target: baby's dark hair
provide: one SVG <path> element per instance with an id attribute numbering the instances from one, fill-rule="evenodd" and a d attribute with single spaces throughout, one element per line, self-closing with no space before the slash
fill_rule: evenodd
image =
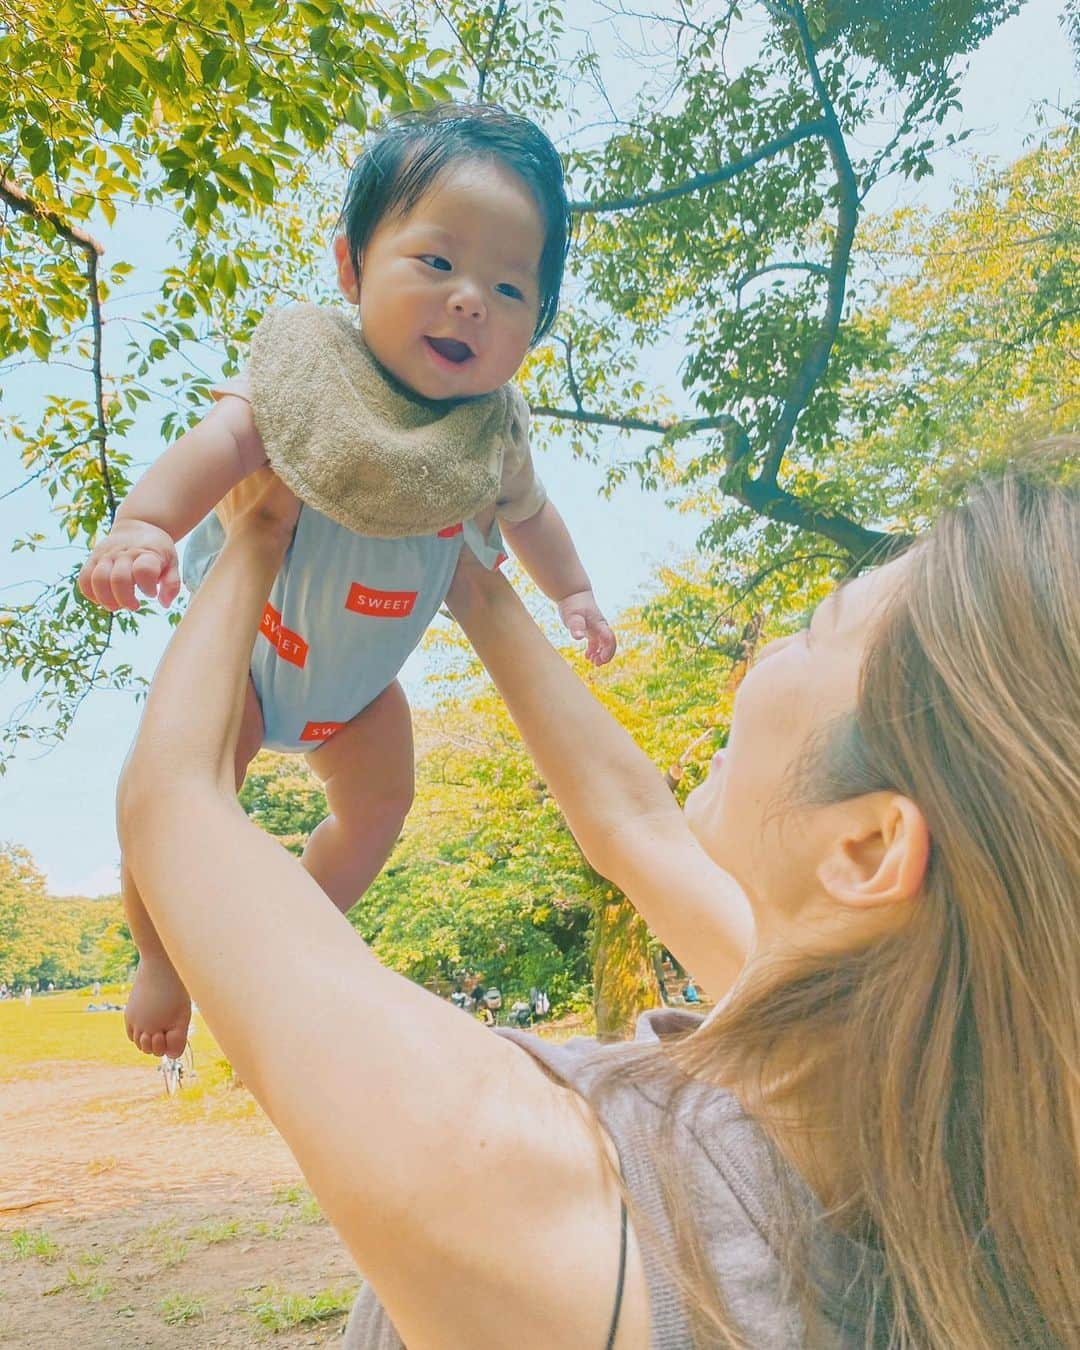
<path id="1" fill-rule="evenodd" d="M 539 311 L 532 342 L 544 337 L 555 320 L 570 234 L 570 218 L 560 157 L 547 136 L 529 120 L 491 105 L 445 103 L 394 117 L 376 131 L 353 166 L 337 229 L 346 236 L 351 260 L 359 273 L 361 255 L 379 222 L 391 212 L 405 214 L 413 208 L 437 178 L 453 162 L 473 159 L 493 161 L 519 175 L 534 196 L 544 221 L 545 237 L 539 268 Z"/>

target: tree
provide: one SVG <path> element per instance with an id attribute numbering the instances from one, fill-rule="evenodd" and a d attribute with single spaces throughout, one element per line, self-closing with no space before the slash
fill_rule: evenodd
<path id="1" fill-rule="evenodd" d="M 7 415 L 4 430 L 22 454 L 25 487 L 48 494 L 62 539 L 88 544 L 108 522 L 133 470 L 131 439 L 153 404 L 165 439 L 182 430 L 205 404 L 209 365 L 237 366 L 244 339 L 270 300 L 320 293 L 315 268 L 333 212 L 326 179 L 378 109 L 439 98 L 452 89 L 572 125 L 566 156 L 579 228 L 564 321 L 525 372 L 536 427 L 567 430 L 581 454 L 627 439 L 611 473 L 701 496 L 718 507 L 705 547 L 772 559 L 829 551 L 843 570 L 898 540 L 897 520 L 866 513 L 859 483 L 836 473 L 836 448 L 866 439 L 892 418 L 899 395 L 872 382 L 894 357 L 887 328 L 857 307 L 865 286 L 852 267 L 867 192 L 887 174 L 917 178 L 930 171 L 942 119 L 957 106 L 957 60 L 1019 6 L 1019 0 L 902 0 L 884 21 L 866 0 L 772 0 L 748 14 L 726 0 L 705 0 L 692 11 L 628 16 L 623 42 L 642 32 L 641 79 L 631 98 L 615 98 L 588 35 L 576 50 L 559 2 L 445 0 L 399 7 L 392 23 L 356 0 L 213 6 L 199 0 L 114 11 L 85 1 L 0 5 L 0 54 L 11 77 L 0 90 L 1 203 L 0 372 L 47 362 L 56 383 L 33 420 Z M 72 589 L 75 566 L 0 612 L 0 668 L 26 680 L 34 706 L 6 729 L 7 752 L 22 738 L 61 736 L 89 689 L 135 682 L 130 668 L 108 655 L 111 635 L 138 622 L 91 608 Z M 164 270 L 154 303 L 140 313 L 132 292 L 145 284 L 122 260 L 108 267 L 90 227 L 100 219 L 145 219 L 145 212 L 175 212 L 175 263 Z M 648 372 L 652 353 L 667 340 L 686 349 L 680 393 L 661 388 Z M 605 120 L 602 137 L 572 113 L 590 85 Z M 58 380 L 70 360 L 85 373 L 65 390 Z M 31 532 L 15 548 L 44 548 L 50 541 Z"/>
<path id="2" fill-rule="evenodd" d="M 120 919 L 120 899 L 56 899 L 48 896 L 44 877 L 26 850 L 11 844 L 0 845 L 0 982 L 12 990 L 27 984 L 37 987 L 52 983 L 60 987 L 86 983 L 102 974 L 102 955 L 98 944 L 108 928 Z"/>
<path id="3" fill-rule="evenodd" d="M 149 29 L 120 16 L 106 33 L 89 5 L 0 7 L 4 61 L 23 81 L 0 108 L 0 147 L 9 161 L 1 287 L 29 347 L 0 336 L 0 355 L 33 362 L 74 354 L 92 375 L 93 398 L 49 396 L 37 425 L 7 424 L 23 451 L 27 481 L 51 493 L 66 537 L 88 541 L 105 522 L 132 466 L 128 441 L 142 402 L 166 395 L 162 435 L 178 432 L 205 401 L 206 371 L 180 365 L 204 339 L 232 366 L 269 297 L 312 291 L 322 179 L 340 120 L 363 126 L 372 98 L 397 105 L 438 95 L 461 69 L 471 95 L 572 123 L 566 154 L 578 224 L 566 306 L 551 340 L 535 352 L 524 374 L 537 432 L 564 430 L 582 455 L 619 449 L 609 481 L 629 475 L 709 507 L 714 520 L 701 542 L 710 562 L 675 579 L 646 615 L 666 645 L 734 663 L 832 577 L 907 541 L 934 480 L 932 440 L 900 439 L 905 416 L 928 406 L 929 391 L 902 377 L 904 322 L 864 268 L 867 193 L 889 174 L 914 181 L 931 171 L 944 119 L 958 107 L 960 59 L 1019 5 L 1016 0 L 900 0 L 886 22 L 867 0 L 767 0 L 750 13 L 725 0 L 633 18 L 642 73 L 629 98 L 616 98 L 590 43 L 572 51 L 560 3 L 454 0 L 400 7 L 389 31 L 362 8 L 321 3 L 288 7 L 263 0 L 241 16 L 231 6 L 149 10 Z M 416 974 L 461 954 L 436 923 L 440 903 L 483 936 L 487 910 L 508 888 L 545 883 L 518 860 L 510 822 L 526 818 L 527 780 L 509 756 L 504 820 L 457 821 L 475 852 L 409 854 L 427 878 L 425 912 L 405 915 L 381 892 L 357 919 L 377 944 L 395 945 Z M 86 688 L 130 680 L 130 670 L 105 664 L 112 623 L 73 596 L 70 574 L 0 617 L 0 668 L 18 671 L 46 702 L 43 719 L 22 718 L 8 738 L 64 729 Z M 131 346 L 131 368 L 104 369 L 99 263 L 85 226 L 96 196 L 104 213 L 125 197 L 178 209 L 178 258 Z M 603 899 L 570 851 L 545 838 L 570 908 Z M 650 372 L 655 352 L 666 341 L 686 350 L 678 390 L 666 389 Z M 598 969 L 636 971 L 641 963 L 621 958 L 600 943 Z M 602 926 L 640 947 L 647 937 L 608 914 Z M 501 752 L 475 764 L 474 794 L 503 762 Z M 42 43 L 74 40 L 52 76 Z M 569 112 L 590 85 L 602 117 Z M 883 473 L 874 446 L 909 449 Z M 442 23 L 449 55 L 420 39 Z M 449 862 L 461 884 L 446 890 L 439 880 Z"/>
<path id="4" fill-rule="evenodd" d="M 308 837 L 328 812 L 325 797 L 318 782 L 298 756 L 261 751 L 250 766 L 239 799 L 243 808 L 254 821 L 269 833 L 279 838 L 286 848 L 297 855 L 301 853 Z"/>
<path id="5" fill-rule="evenodd" d="M 861 515 L 857 487 L 830 472 L 835 443 L 868 434 L 894 410 L 861 394 L 862 376 L 889 362 L 889 333 L 852 304 L 862 287 L 852 265 L 866 194 L 888 173 L 917 179 L 930 171 L 938 124 L 958 103 L 954 59 L 1016 8 L 1016 4 L 903 5 L 896 19 L 878 20 L 876 7 L 850 3 L 807 5 L 783 0 L 765 5 L 771 25 L 737 69 L 726 50 L 742 50 L 739 6 L 708 6 L 672 20 L 667 82 L 646 81 L 642 96 L 599 149 L 576 152 L 570 162 L 584 188 L 577 205 L 582 224 L 576 268 L 589 303 L 571 314 L 556 339 L 556 351 L 539 356 L 532 371 L 534 414 L 571 430 L 584 453 L 613 432 L 651 439 L 613 467 L 613 480 L 634 472 L 645 482 L 706 493 L 718 509 L 705 545 L 738 549 L 747 534 L 771 551 L 827 542 L 850 569 L 902 540 Z M 687 345 L 679 407 L 646 378 L 641 358 L 674 334 Z M 883 145 L 869 130 L 879 119 L 895 127 Z"/>
<path id="6" fill-rule="evenodd" d="M 867 483 L 867 508 L 902 519 L 908 529 L 919 530 L 960 493 L 973 474 L 1009 458 L 1019 444 L 1078 427 L 1080 414 L 1080 133 L 1065 126 L 1048 132 L 1041 144 L 1010 166 L 980 165 L 972 183 L 957 190 L 952 207 L 935 220 L 906 209 L 881 224 L 867 248 L 890 276 L 881 289 L 876 311 L 894 335 L 895 354 L 871 396 L 896 401 L 896 413 L 871 436 L 838 449 L 839 472 Z"/>
<path id="7" fill-rule="evenodd" d="M 47 366 L 52 378 L 34 417 L 5 412 L 0 427 L 20 455 L 25 475 L 12 491 L 30 488 L 48 495 L 61 539 L 86 546 L 107 526 L 130 482 L 139 409 L 154 404 L 165 440 L 184 430 L 207 400 L 207 351 L 236 367 L 240 342 L 269 303 L 304 294 L 313 285 L 327 207 L 320 177 L 346 155 L 374 112 L 446 97 L 455 84 L 447 53 L 432 49 L 361 0 L 250 0 L 242 6 L 183 0 L 111 8 L 88 0 L 0 2 L 0 325 L 0 367 L 7 390 L 16 371 Z M 22 738 L 61 736 L 90 689 L 133 685 L 131 668 L 109 658 L 111 635 L 136 626 L 130 614 L 111 616 L 84 602 L 72 586 L 79 561 L 0 613 L 0 670 L 17 673 L 30 686 L 32 706 L 5 728 L 6 753 Z M 150 281 L 151 303 L 141 298 L 147 282 L 122 256 L 110 261 L 96 231 L 115 224 L 128 238 L 140 228 L 160 232 L 165 220 L 173 262 Z M 15 539 L 15 550 L 51 545 L 39 531 Z"/>
<path id="8" fill-rule="evenodd" d="M 31 969 L 36 965 L 45 940 L 44 921 L 45 884 L 43 875 L 37 870 L 29 853 L 15 846 L 6 844 L 0 847 L 0 981 L 10 989 L 29 982 Z"/>

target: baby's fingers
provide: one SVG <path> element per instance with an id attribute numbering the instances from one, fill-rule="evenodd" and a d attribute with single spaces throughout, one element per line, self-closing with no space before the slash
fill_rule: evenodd
<path id="1" fill-rule="evenodd" d="M 97 564 L 91 555 L 81 568 L 77 578 L 77 586 L 82 595 L 91 602 L 96 602 L 96 596 L 93 589 L 93 575 Z"/>
<path id="2" fill-rule="evenodd" d="M 132 558 L 122 554 L 113 560 L 110 582 L 114 604 L 109 608 L 136 610 L 140 607 L 135 591 Z"/>
<path id="3" fill-rule="evenodd" d="M 596 666 L 604 665 L 612 659 L 617 645 L 615 636 L 607 622 L 601 619 L 592 626 L 586 655 L 590 662 Z"/>
<path id="4" fill-rule="evenodd" d="M 136 556 L 132 569 L 134 581 L 143 594 L 149 597 L 157 597 L 162 606 L 167 608 L 175 598 L 179 588 L 179 574 L 175 552 L 168 558 L 163 558 L 160 554 L 145 550 Z"/>
<path id="5" fill-rule="evenodd" d="M 180 588 L 180 580 L 178 560 L 175 551 L 162 572 L 158 587 L 158 600 L 163 607 L 168 608 L 176 598 Z"/>
<path id="6" fill-rule="evenodd" d="M 111 612 L 119 607 L 114 597 L 112 585 L 113 560 L 109 557 L 103 557 L 95 561 L 92 556 L 80 575 L 80 585 L 88 599 Z"/>
<path id="7" fill-rule="evenodd" d="M 159 584 L 163 571 L 163 562 L 159 555 L 152 552 L 146 551 L 138 554 L 134 559 L 132 566 L 132 574 L 134 583 L 143 594 L 151 597 L 157 594 Z"/>

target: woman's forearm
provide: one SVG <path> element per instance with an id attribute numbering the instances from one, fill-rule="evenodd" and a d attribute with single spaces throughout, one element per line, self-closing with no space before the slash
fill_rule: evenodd
<path id="1" fill-rule="evenodd" d="M 678 809 L 659 771 L 629 735 L 599 703 L 542 634 L 509 583 L 499 574 L 471 567 L 459 576 L 448 598 L 448 606 L 488 670 L 541 773 L 559 803 L 571 829 L 591 864 L 615 882 L 621 854 L 616 836 L 632 822 L 647 817 L 679 817 Z"/>
<path id="2" fill-rule="evenodd" d="M 290 533 L 272 524 L 260 529 L 252 523 L 230 535 L 183 619 L 185 641 L 170 643 L 155 675 L 125 779 L 140 779 L 140 769 L 213 779 L 230 798 L 235 794 L 235 745 L 240 723 L 252 650 L 270 589 L 289 544 Z"/>
<path id="3" fill-rule="evenodd" d="M 529 749 L 590 864 L 622 890 L 664 944 L 684 963 L 689 962 L 711 996 L 721 998 L 737 978 L 753 940 L 753 925 L 746 899 L 736 883 L 707 856 L 692 834 L 663 777 L 633 740 L 598 702 L 547 641 L 504 578 L 472 565 L 460 567 L 447 603 L 489 671 Z"/>
<path id="4" fill-rule="evenodd" d="M 284 551 L 285 539 L 233 532 L 183 619 L 159 669 L 129 766 L 120 812 L 121 844 L 150 915 L 183 982 L 198 1002 L 217 1041 L 287 1141 L 322 1206 L 410 1344 L 470 1344 L 491 1324 L 505 1328 L 509 1344 L 585 1344 L 598 1338 L 609 1312 L 610 1245 L 618 1208 L 601 1129 L 520 1050 L 378 962 L 301 864 L 244 817 L 234 798 L 231 755 L 250 651 L 264 600 Z M 492 1253 L 485 1233 L 521 1222 L 554 1255 L 539 1275 Z M 637 1344 L 646 1334 L 644 1279 L 631 1246 L 627 1280 L 628 1330 Z M 521 1166 L 520 1139 L 530 1127 L 549 1143 Z M 461 1219 L 461 1233 L 442 1221 L 451 1211 Z"/>

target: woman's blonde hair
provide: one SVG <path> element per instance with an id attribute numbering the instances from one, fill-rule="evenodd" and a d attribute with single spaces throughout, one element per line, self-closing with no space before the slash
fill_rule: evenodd
<path id="1" fill-rule="evenodd" d="M 933 843 L 922 892 L 903 931 L 859 951 L 778 971 L 750 971 L 724 1007 L 699 1031 L 661 1052 L 690 1077 L 732 1087 L 781 1148 L 797 1134 L 842 1177 L 840 1194 L 830 1196 L 830 1220 L 873 1251 L 879 1274 L 868 1305 L 867 1345 L 908 1350 L 994 1350 L 1080 1346 L 1080 500 L 1034 460 L 979 489 L 916 546 L 894 601 L 868 644 L 855 713 L 811 751 L 800 791 L 820 803 L 885 789 L 905 794 L 921 808 Z M 680 1279 L 697 1307 L 699 1344 L 753 1346 L 752 1329 L 736 1328 L 717 1293 L 685 1197 L 660 1148 L 657 1157 L 678 1239 Z M 811 1346 L 814 1292 L 804 1268 L 801 1284 Z M 807 1234 L 794 1226 L 788 1260 L 798 1264 Z M 1080 440 L 1058 440 L 1056 456 L 1080 456 Z"/>

